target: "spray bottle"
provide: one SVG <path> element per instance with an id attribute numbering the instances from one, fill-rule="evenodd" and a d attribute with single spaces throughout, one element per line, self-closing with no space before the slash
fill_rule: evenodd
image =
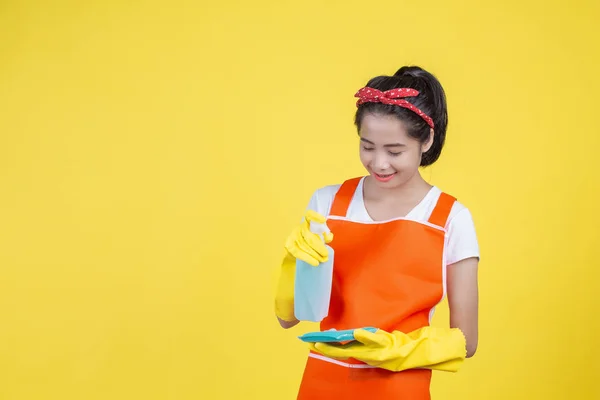
<path id="1" fill-rule="evenodd" d="M 321 322 L 328 315 L 332 289 L 333 270 L 334 260 L 334 251 L 330 246 L 326 245 L 328 253 L 328 260 L 315 267 L 299 259 L 296 260 L 295 286 L 294 300 L 295 316 L 299 321 Z M 330 232 L 326 224 L 319 224 L 311 221 L 311 231 L 316 234 L 320 235 L 324 243 L 325 240 L 323 233 Z"/>

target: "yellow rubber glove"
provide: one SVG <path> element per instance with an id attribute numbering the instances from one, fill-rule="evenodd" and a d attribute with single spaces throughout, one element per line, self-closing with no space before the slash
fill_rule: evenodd
<path id="1" fill-rule="evenodd" d="M 292 322 L 296 320 L 294 312 L 294 294 L 295 272 L 296 259 L 287 252 L 283 260 L 275 298 L 275 314 L 280 319 L 287 322 Z"/>
<path id="2" fill-rule="evenodd" d="M 326 222 L 326 218 L 320 214 L 312 210 L 308 210 L 301 224 L 294 229 L 285 242 L 285 253 L 281 267 L 281 271 L 275 298 L 275 313 L 281 320 L 289 322 L 295 321 L 294 310 L 294 293 L 295 277 L 296 259 L 300 259 L 314 266 L 318 266 L 320 263 L 328 260 L 328 251 L 324 244 L 329 243 L 333 240 L 333 234 L 330 232 L 323 233 L 323 238 L 318 234 L 311 232 L 309 223 L 313 222 L 321 224 Z"/>
<path id="3" fill-rule="evenodd" d="M 325 356 L 337 359 L 344 359 L 353 358 L 369 365 L 397 372 L 409 369 L 422 368 L 452 372 L 458 371 L 466 357 L 466 340 L 462 332 L 456 328 L 451 329 L 431 327 L 424 327 L 407 334 L 397 331 L 390 333 L 380 330 L 374 333 L 360 329 L 356 330 L 354 336 L 356 340 L 344 345 L 336 344 L 318 343 L 310 344 L 311 349 Z"/>

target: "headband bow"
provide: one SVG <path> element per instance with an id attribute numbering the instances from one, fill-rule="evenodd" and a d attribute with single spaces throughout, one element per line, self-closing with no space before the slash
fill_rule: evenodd
<path id="1" fill-rule="evenodd" d="M 388 90 L 384 92 L 380 91 L 380 90 L 368 87 L 363 87 L 353 96 L 358 98 L 356 105 L 357 107 L 363 103 L 374 102 L 379 102 L 379 103 L 396 105 L 411 110 L 417 114 L 433 129 L 434 127 L 434 123 L 432 119 L 418 108 L 402 98 L 405 97 L 413 97 L 418 95 L 420 91 L 410 88 L 399 88 Z"/>

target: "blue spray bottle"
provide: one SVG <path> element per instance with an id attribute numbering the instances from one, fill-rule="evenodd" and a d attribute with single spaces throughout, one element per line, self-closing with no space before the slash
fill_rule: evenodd
<path id="1" fill-rule="evenodd" d="M 334 257 L 334 251 L 330 246 L 325 245 L 328 251 L 328 260 L 315 267 L 299 259 L 296 260 L 295 286 L 294 297 L 295 317 L 300 321 L 320 322 L 328 315 L 332 288 Z M 316 234 L 320 235 L 324 242 L 323 233 L 329 232 L 328 225 L 311 222 L 311 231 Z"/>

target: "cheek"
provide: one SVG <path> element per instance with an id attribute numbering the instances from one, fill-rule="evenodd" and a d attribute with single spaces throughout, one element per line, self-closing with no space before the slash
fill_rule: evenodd
<path id="1" fill-rule="evenodd" d="M 359 156 L 360 154 L 360 159 L 363 165 L 368 166 L 366 165 L 370 164 L 372 158 L 371 153 L 361 150 Z"/>
<path id="2" fill-rule="evenodd" d="M 394 158 L 392 164 L 394 168 L 399 171 L 403 171 L 412 172 L 418 169 L 420 162 L 421 158 L 419 154 L 414 152 L 406 152 L 401 155 Z"/>

